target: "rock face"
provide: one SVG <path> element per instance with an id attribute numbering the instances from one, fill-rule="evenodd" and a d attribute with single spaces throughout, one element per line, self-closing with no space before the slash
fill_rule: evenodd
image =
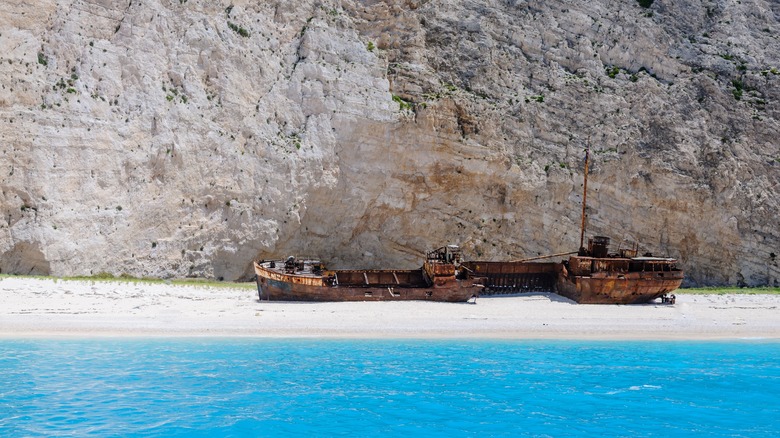
<path id="1" fill-rule="evenodd" d="M 590 144 L 592 155 L 588 200 L 588 234 L 609 235 L 615 244 L 638 240 L 642 250 L 679 257 L 690 285 L 778 285 L 780 281 L 780 142 L 780 3 L 773 0 L 657 0 L 647 9 L 635 0 L 547 1 L 491 0 L 318 1 L 96 0 L 4 1 L 0 21 L 0 271 L 60 275 L 108 273 L 166 277 L 202 276 L 232 279 L 249 277 L 252 258 L 304 254 L 318 255 L 335 267 L 417 266 L 424 251 L 446 243 L 458 243 L 474 259 L 510 259 L 574 250 L 578 247 L 584 150 Z"/>

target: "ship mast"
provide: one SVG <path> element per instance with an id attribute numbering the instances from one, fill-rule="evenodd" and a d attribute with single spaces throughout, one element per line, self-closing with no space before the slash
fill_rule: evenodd
<path id="1" fill-rule="evenodd" d="M 589 140 L 586 149 L 585 161 L 584 168 L 584 177 L 583 192 L 582 211 L 581 224 L 580 247 L 580 255 L 585 255 L 584 240 L 585 231 L 586 209 L 587 185 L 589 158 L 590 142 Z"/>

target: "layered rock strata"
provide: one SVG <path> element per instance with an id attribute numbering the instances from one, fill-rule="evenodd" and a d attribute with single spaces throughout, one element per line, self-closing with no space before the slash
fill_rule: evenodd
<path id="1" fill-rule="evenodd" d="M 64 275 L 118 274 L 165 277 L 201 276 L 232 279 L 250 276 L 251 259 L 292 254 L 318 255 L 338 267 L 413 267 L 426 249 L 447 243 L 460 244 L 473 259 L 512 259 L 577 249 L 584 150 L 589 144 L 592 154 L 588 201 L 588 234 L 608 235 L 616 245 L 638 240 L 642 250 L 679 257 L 691 285 L 778 285 L 780 174 L 780 41 L 780 5 L 770 0 L 654 1 L 647 9 L 634 0 L 554 1 L 386 1 L 217 2 L 202 0 L 7 1 L 0 15 L 0 272 Z"/>

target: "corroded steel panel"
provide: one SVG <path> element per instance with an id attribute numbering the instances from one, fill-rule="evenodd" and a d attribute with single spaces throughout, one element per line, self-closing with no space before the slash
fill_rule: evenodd
<path id="1" fill-rule="evenodd" d="M 588 275 L 593 271 L 593 259 L 589 257 L 569 257 L 569 266 L 568 268 L 570 273 L 577 276 Z"/>
<path id="2" fill-rule="evenodd" d="M 451 264 L 435 263 L 430 262 L 426 262 L 424 266 L 427 273 L 431 276 L 454 276 L 456 271 L 455 266 Z"/>
<path id="3" fill-rule="evenodd" d="M 468 261 L 461 265 L 473 275 L 485 276 L 486 291 L 482 294 L 488 295 L 495 294 L 506 294 L 538 291 L 553 292 L 557 273 L 561 264 L 548 262 L 494 262 Z"/>
<path id="4" fill-rule="evenodd" d="M 645 272 L 631 272 L 623 274 L 614 273 L 597 276 L 574 276 L 563 270 L 557 281 L 557 292 L 561 295 L 583 304 L 627 304 L 646 303 L 678 288 L 683 280 L 683 273 L 679 271 L 671 271 L 651 273 Z"/>
<path id="5" fill-rule="evenodd" d="M 544 262 L 496 262 L 474 261 L 462 262 L 463 267 L 476 274 L 503 274 L 526 273 L 554 273 L 557 269 L 558 263 Z"/>
<path id="6" fill-rule="evenodd" d="M 615 258 L 613 259 L 593 259 L 592 264 L 592 270 L 595 272 L 599 271 L 616 272 L 628 272 L 630 259 Z"/>

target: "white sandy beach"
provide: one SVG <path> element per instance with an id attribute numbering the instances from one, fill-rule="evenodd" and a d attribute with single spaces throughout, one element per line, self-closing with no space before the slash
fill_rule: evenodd
<path id="1" fill-rule="evenodd" d="M 476 304 L 417 302 L 300 303 L 258 301 L 256 291 L 245 289 L 141 283 L 102 282 L 5 277 L 0 279 L 0 337 L 171 336 L 374 338 L 493 338 L 542 339 L 701 339 L 780 338 L 780 295 L 687 295 L 678 292 L 676 305 L 578 305 L 555 294 L 532 294 L 508 297 L 482 297 Z"/>

